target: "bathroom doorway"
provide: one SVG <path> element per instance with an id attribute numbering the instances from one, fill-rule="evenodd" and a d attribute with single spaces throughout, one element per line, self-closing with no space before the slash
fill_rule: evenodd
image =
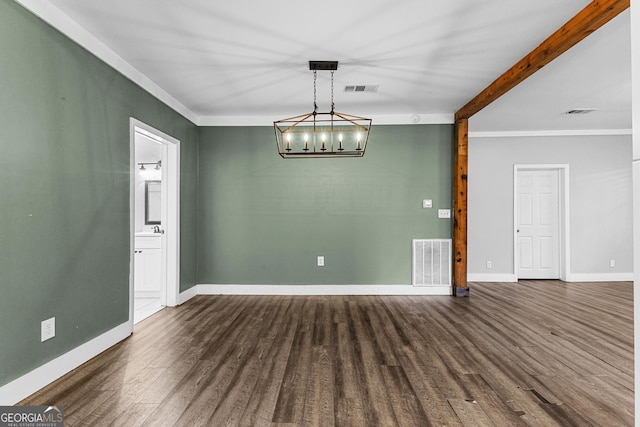
<path id="1" fill-rule="evenodd" d="M 179 201 L 178 197 L 179 163 L 179 141 L 135 119 L 131 119 L 131 153 L 132 157 L 131 178 L 131 267 L 130 321 L 133 325 L 155 313 L 168 305 L 175 306 L 177 302 L 178 286 L 178 256 L 179 228 L 178 213 Z"/>

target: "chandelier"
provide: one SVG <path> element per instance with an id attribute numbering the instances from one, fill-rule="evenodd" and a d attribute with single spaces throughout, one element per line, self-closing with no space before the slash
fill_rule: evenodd
<path id="1" fill-rule="evenodd" d="M 334 73 L 338 66 L 338 61 L 309 61 L 309 67 L 313 72 L 314 107 L 312 112 L 273 122 L 278 150 L 281 157 L 286 158 L 337 157 L 362 157 L 365 152 L 372 120 L 335 111 L 333 98 L 334 94 Z M 331 75 L 331 111 L 319 113 L 316 100 L 317 70 L 330 71 Z"/>

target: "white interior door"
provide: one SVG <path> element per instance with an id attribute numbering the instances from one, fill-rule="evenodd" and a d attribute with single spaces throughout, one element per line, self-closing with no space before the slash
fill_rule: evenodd
<path id="1" fill-rule="evenodd" d="M 560 219 L 559 204 L 559 170 L 520 170 L 517 175 L 517 199 L 518 272 L 518 278 L 527 279 L 560 279 L 559 258 L 559 223 Z"/>

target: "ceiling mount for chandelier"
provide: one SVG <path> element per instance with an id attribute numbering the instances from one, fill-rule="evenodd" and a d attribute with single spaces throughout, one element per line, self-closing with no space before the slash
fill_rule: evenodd
<path id="1" fill-rule="evenodd" d="M 339 157 L 362 157 L 365 152 L 372 120 L 335 111 L 333 98 L 334 92 L 334 73 L 338 67 L 338 61 L 309 61 L 309 68 L 313 71 L 314 93 L 314 107 L 313 112 L 275 121 L 274 125 L 278 150 L 279 154 L 284 158 Z M 329 71 L 331 75 L 331 110 L 327 112 L 318 112 L 316 100 L 317 71 Z"/>

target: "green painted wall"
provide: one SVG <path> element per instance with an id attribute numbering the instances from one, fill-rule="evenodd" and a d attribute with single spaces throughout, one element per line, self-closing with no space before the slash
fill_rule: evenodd
<path id="1" fill-rule="evenodd" d="M 134 117 L 181 140 L 181 201 L 182 241 L 181 290 L 196 284 L 196 199 L 197 127 L 11 0 L 0 0 L 0 252 L 0 386 L 126 321 L 129 313 L 129 163 L 129 117 Z M 40 321 L 56 316 L 56 338 L 40 343 Z"/>
<path id="2" fill-rule="evenodd" d="M 411 280 L 411 240 L 415 238 L 451 238 L 451 220 L 437 219 L 437 208 L 451 208 L 453 131 L 451 125 L 377 126 L 373 125 L 365 157 L 358 159 L 283 159 L 277 154 L 272 127 L 208 127 L 199 129 L 198 230 L 198 282 L 202 284 L 409 284 Z M 422 199 L 433 199 L 434 209 L 421 209 Z M 316 255 L 325 255 L 326 267 L 316 267 Z"/>
<path id="3" fill-rule="evenodd" d="M 277 155 L 271 127 L 199 128 L 11 0 L 0 0 L 0 202 L 0 387 L 126 321 L 129 313 L 129 193 L 130 173 L 129 120 L 131 116 L 181 140 L 181 292 L 197 284 L 410 284 L 410 244 L 412 238 L 451 237 L 451 221 L 437 219 L 437 208 L 451 206 L 452 127 L 448 125 L 373 126 L 367 153 L 363 159 L 283 160 Z M 40 343 L 40 321 L 56 316 L 56 338 Z M 421 209 L 421 199 L 433 198 L 434 209 Z M 326 256 L 326 268 L 315 267 L 316 255 Z"/>

